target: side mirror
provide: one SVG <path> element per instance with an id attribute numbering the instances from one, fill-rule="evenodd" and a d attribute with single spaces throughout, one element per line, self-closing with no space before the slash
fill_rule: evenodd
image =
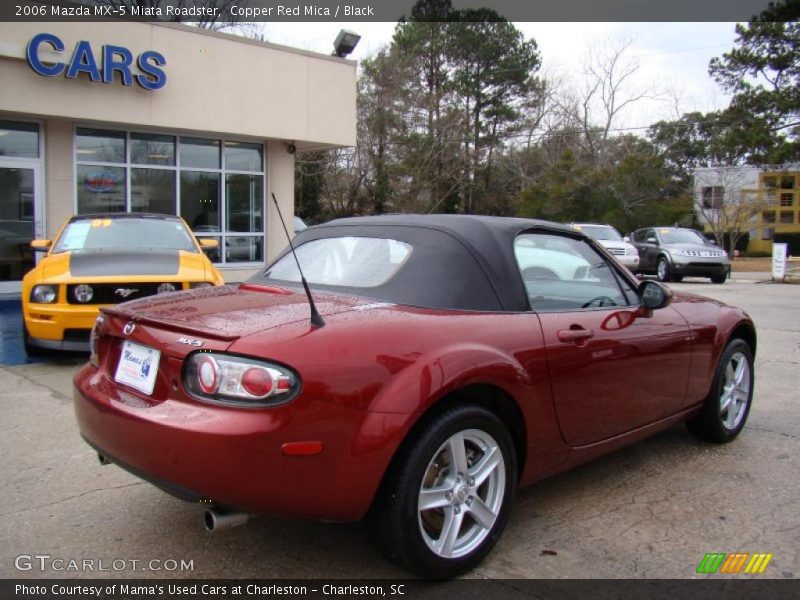
<path id="1" fill-rule="evenodd" d="M 52 241 L 48 239 L 35 239 L 30 242 L 31 248 L 36 252 L 47 252 L 52 244 Z"/>
<path id="2" fill-rule="evenodd" d="M 198 240 L 202 249 L 205 250 L 217 249 L 219 246 L 218 240 L 214 239 L 205 238 L 201 238 Z"/>
<path id="3" fill-rule="evenodd" d="M 711 245 L 718 246 L 716 239 L 708 239 L 708 241 Z"/>
<path id="4" fill-rule="evenodd" d="M 657 239 L 654 237 L 649 237 L 648 239 L 647 237 L 646 243 L 650 244 L 657 245 Z"/>
<path id="5" fill-rule="evenodd" d="M 639 285 L 638 292 L 644 308 L 650 310 L 654 310 L 666 307 L 671 303 L 673 296 L 673 291 L 666 286 L 656 281 L 650 280 L 646 280 Z"/>
<path id="6" fill-rule="evenodd" d="M 630 243 L 630 237 L 628 236 L 624 236 L 623 239 L 624 242 L 626 243 Z"/>

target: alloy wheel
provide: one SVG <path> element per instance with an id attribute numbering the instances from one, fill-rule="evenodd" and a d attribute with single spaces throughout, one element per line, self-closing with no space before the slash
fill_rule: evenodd
<path id="1" fill-rule="evenodd" d="M 745 415 L 750 396 L 751 383 L 752 379 L 749 362 L 742 352 L 735 352 L 730 358 L 724 372 L 724 381 L 719 399 L 720 407 L 720 416 L 726 429 L 731 431 L 737 428 Z"/>
<path id="2" fill-rule="evenodd" d="M 418 495 L 418 523 L 423 539 L 430 550 L 442 558 L 458 558 L 468 554 L 480 546 L 491 532 L 502 507 L 506 486 L 506 467 L 502 452 L 495 439 L 484 430 L 468 429 L 456 433 L 446 440 L 434 454 L 426 469 Z"/>

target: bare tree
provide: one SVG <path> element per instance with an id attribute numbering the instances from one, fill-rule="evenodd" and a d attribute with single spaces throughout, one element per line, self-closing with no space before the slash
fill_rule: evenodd
<path id="1" fill-rule="evenodd" d="M 633 104 L 645 99 L 655 99 L 661 96 L 654 86 L 639 86 L 634 79 L 640 68 L 638 61 L 629 55 L 629 50 L 633 42 L 631 38 L 607 38 L 591 45 L 584 63 L 583 80 L 572 94 L 565 95 L 561 102 L 561 110 L 570 116 L 582 133 L 581 144 L 584 150 L 598 166 L 605 166 L 608 157 L 605 151 L 607 141 L 623 113 Z"/>
<path id="2" fill-rule="evenodd" d="M 752 179 L 753 167 L 717 167 L 695 172 L 694 206 L 699 218 L 712 232 L 718 245 L 723 248 L 726 234 L 728 235 L 728 251 L 732 254 L 738 242 L 747 231 L 762 228 L 761 215 L 765 210 L 774 209 L 776 201 L 774 196 L 759 190 L 756 183 Z"/>

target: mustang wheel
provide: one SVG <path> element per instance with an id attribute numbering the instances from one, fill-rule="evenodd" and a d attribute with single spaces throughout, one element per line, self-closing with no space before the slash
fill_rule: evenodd
<path id="1" fill-rule="evenodd" d="M 666 258 L 662 256 L 658 259 L 657 266 L 657 276 L 659 281 L 664 282 L 670 282 L 671 280 L 670 266 Z"/>
<path id="2" fill-rule="evenodd" d="M 693 419 L 687 422 L 687 427 L 694 435 L 703 440 L 715 442 L 727 442 L 733 440 L 743 428 L 749 413 L 754 387 L 754 376 L 752 351 L 746 342 L 740 339 L 734 339 L 726 347 L 718 365 L 710 393 L 706 400 L 701 413 Z"/>
<path id="3" fill-rule="evenodd" d="M 460 405 L 437 416 L 404 445 L 385 484 L 376 509 L 376 533 L 388 555 L 410 570 L 429 577 L 453 577 L 475 566 L 492 548 L 504 528 L 515 489 L 517 470 L 515 453 L 509 433 L 498 417 L 484 408 L 474 405 Z"/>

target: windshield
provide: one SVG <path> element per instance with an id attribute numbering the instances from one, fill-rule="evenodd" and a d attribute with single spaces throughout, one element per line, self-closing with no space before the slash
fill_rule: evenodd
<path id="1" fill-rule="evenodd" d="M 408 258 L 412 250 L 411 245 L 391 239 L 360 237 L 337 237 L 309 241 L 296 248 L 297 257 L 307 281 L 313 284 L 361 288 L 375 287 L 384 284 L 392 277 Z M 300 282 L 300 278 L 294 258 L 291 253 L 287 253 L 272 265 L 264 274 L 266 278 L 287 281 Z"/>
<path id="2" fill-rule="evenodd" d="M 180 250 L 188 252 L 198 252 L 194 240 L 181 221 L 174 219 L 144 218 L 136 217 L 115 217 L 109 218 L 81 219 L 70 222 L 65 228 L 54 246 L 53 253 L 80 250 Z"/>
<path id="3" fill-rule="evenodd" d="M 708 245 L 706 238 L 696 231 L 687 229 L 659 229 L 659 234 L 664 244 L 684 244 L 688 243 L 693 244 L 699 244 Z"/>
<path id="4" fill-rule="evenodd" d="M 596 240 L 622 241 L 622 236 L 618 233 L 616 229 L 610 226 L 602 225 L 574 225 L 574 228 L 586 234 Z"/>

